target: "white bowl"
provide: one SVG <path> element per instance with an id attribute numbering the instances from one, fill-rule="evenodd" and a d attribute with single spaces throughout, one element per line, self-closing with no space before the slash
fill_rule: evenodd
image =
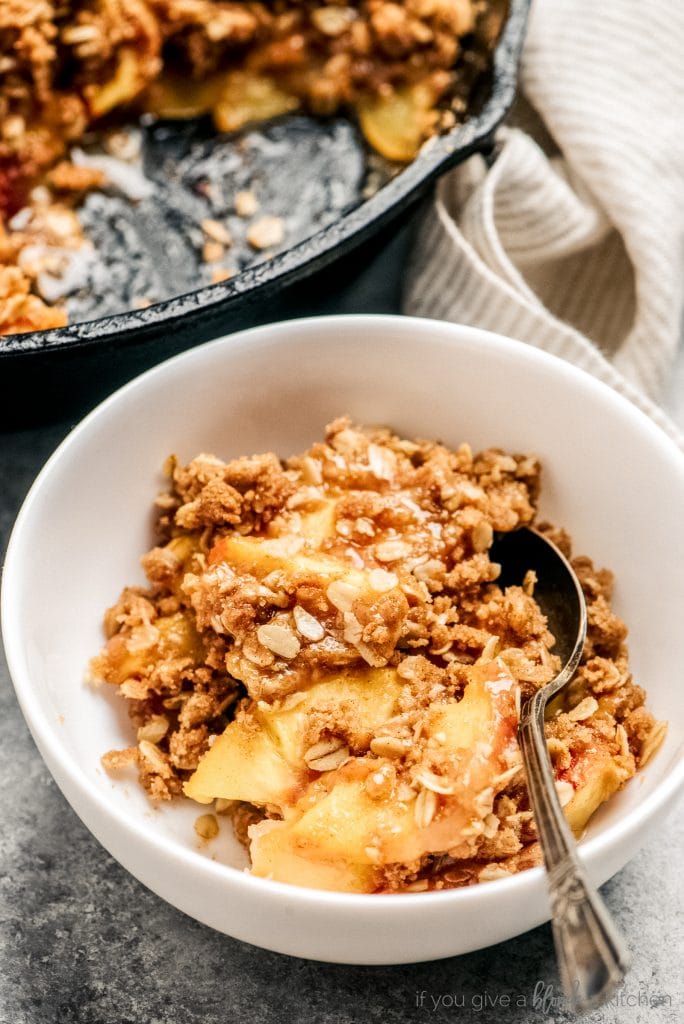
<path id="1" fill-rule="evenodd" d="M 413 962 L 462 953 L 505 940 L 545 921 L 549 915 L 542 869 L 456 891 L 384 896 L 338 894 L 288 886 L 248 875 L 244 854 L 225 826 L 220 839 L 201 850 L 192 826 L 198 809 L 189 803 L 153 810 L 136 784 L 115 782 L 99 766 L 102 753 L 131 743 L 130 727 L 117 697 L 84 684 L 87 661 L 102 645 L 101 615 L 126 583 L 143 582 L 138 558 L 150 545 L 151 503 L 162 483 L 159 470 L 169 452 L 188 460 L 202 450 L 226 457 L 272 449 L 284 456 L 307 447 L 333 417 L 346 412 L 359 422 L 388 424 L 407 435 L 539 453 L 545 466 L 542 514 L 571 530 L 577 549 L 617 572 L 616 609 L 630 625 L 634 675 L 648 690 L 651 710 L 671 723 L 668 739 L 653 761 L 595 816 L 580 849 L 593 881 L 602 883 L 624 865 L 671 802 L 684 777 L 684 705 L 676 674 L 684 659 L 684 594 L 682 512 L 684 505 L 684 456 L 647 418 L 611 390 L 567 364 L 527 346 L 478 330 L 429 321 L 387 317 L 335 317 L 272 325 L 237 334 L 182 354 L 138 378 L 104 402 L 68 437 L 41 472 L 18 517 L 7 555 L 2 593 L 3 632 L 10 669 L 26 720 L 54 779 L 85 824 L 117 860 L 153 891 L 196 919 L 232 936 L 273 950 L 320 960 L 366 964 Z"/>

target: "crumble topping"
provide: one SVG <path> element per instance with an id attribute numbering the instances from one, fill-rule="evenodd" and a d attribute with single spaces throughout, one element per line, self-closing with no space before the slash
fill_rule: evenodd
<path id="1" fill-rule="evenodd" d="M 166 467 L 171 487 L 157 499 L 158 543 L 142 560 L 150 587 L 126 589 L 104 618 L 108 644 L 92 664 L 93 677 L 114 684 L 126 700 L 137 732 L 137 745 L 105 755 L 103 764 L 113 772 L 134 764 L 151 799 L 166 800 L 184 793 L 230 817 L 250 852 L 254 872 L 301 884 L 361 891 L 416 891 L 470 884 L 515 873 L 539 862 L 540 855 L 516 738 L 521 702 L 558 672 L 559 660 L 529 572 L 522 586 L 499 587 L 499 566 L 488 557 L 495 533 L 535 523 L 541 466 L 533 456 L 409 441 L 384 429 L 364 430 L 341 418 L 305 453 L 282 462 L 272 453 L 226 461 L 203 453 L 185 466 L 172 456 Z M 549 704 L 546 732 L 558 793 L 572 827 L 579 834 L 596 807 L 624 784 L 658 747 L 666 729 L 644 708 L 645 693 L 630 676 L 625 625 L 611 609 L 613 574 L 578 556 L 572 560 L 587 599 L 589 629 L 581 664 L 571 684 Z M 570 556 L 569 536 L 548 524 L 537 524 Z"/>

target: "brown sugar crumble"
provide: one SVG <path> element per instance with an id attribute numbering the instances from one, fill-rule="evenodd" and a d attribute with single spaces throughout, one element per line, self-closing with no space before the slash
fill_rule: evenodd
<path id="1" fill-rule="evenodd" d="M 172 456 L 166 466 L 170 487 L 156 499 L 158 544 L 141 560 L 150 585 L 126 589 L 105 616 L 106 646 L 92 662 L 92 678 L 110 682 L 127 702 L 136 733 L 136 745 L 104 755 L 103 764 L 114 773 L 133 765 L 153 801 L 187 796 L 212 808 L 196 828 L 206 840 L 219 829 L 214 814 L 228 815 L 250 854 L 253 874 L 308 886 L 359 892 L 420 891 L 467 885 L 513 874 L 541 862 L 516 736 L 521 701 L 554 676 L 560 664 L 529 573 L 523 586 L 498 586 L 499 566 L 488 557 L 495 533 L 535 523 L 541 466 L 533 456 L 407 440 L 384 429 L 365 429 L 339 418 L 327 428 L 324 441 L 283 462 L 271 453 L 228 461 L 202 453 L 185 466 Z M 645 694 L 630 675 L 625 625 L 611 609 L 613 576 L 584 557 L 572 559 L 587 599 L 589 628 L 582 660 L 572 684 L 550 704 L 545 728 L 559 796 L 573 830 L 580 835 L 592 813 L 653 756 L 666 730 L 644 707 Z M 537 523 L 570 556 L 570 539 L 564 531 Z"/>
<path id="2" fill-rule="evenodd" d="M 105 183 L 101 169 L 74 165 L 72 147 L 101 127 L 103 119 L 121 117 L 136 120 L 142 114 L 180 120 L 210 115 L 218 132 L 231 132 L 299 109 L 319 117 L 352 111 L 371 147 L 393 162 L 411 161 L 425 140 L 463 120 L 476 81 L 489 68 L 507 6 L 495 0 L 270 0 L 241 2 L 202 0 L 5 0 L 0 5 L 0 335 L 64 326 L 67 315 L 40 286 L 39 275 L 23 265 L 24 225 L 13 218 L 35 208 L 34 188 L 43 189 L 49 203 L 75 206 L 86 192 Z M 235 196 L 235 208 L 239 217 L 254 216 L 259 204 L 248 189 Z M 282 233 L 272 225 L 255 231 L 255 249 L 268 249 Z M 211 238 L 203 255 L 206 263 L 219 262 L 222 238 Z M 52 238 L 34 230 L 33 244 L 52 250 Z M 110 154 L 127 159 L 125 141 Z"/>

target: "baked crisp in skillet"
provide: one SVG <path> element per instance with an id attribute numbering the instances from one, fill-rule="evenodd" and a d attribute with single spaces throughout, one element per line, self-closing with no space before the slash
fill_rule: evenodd
<path id="1" fill-rule="evenodd" d="M 86 191 L 104 184 L 104 174 L 69 162 L 70 147 L 88 131 L 117 115 L 131 117 L 147 111 L 169 119 L 211 115 L 218 132 L 230 131 L 298 109 L 325 116 L 341 110 L 354 111 L 369 143 L 391 161 L 408 162 L 428 137 L 464 118 L 474 81 L 487 68 L 506 8 L 499 0 L 355 0 L 271 0 L 267 2 L 229 2 L 225 0 L 5 0 L 0 6 L 0 336 L 66 324 L 66 311 L 56 307 L 43 283 L 45 273 L 57 273 L 64 246 L 44 222 L 52 207 L 75 207 Z"/>

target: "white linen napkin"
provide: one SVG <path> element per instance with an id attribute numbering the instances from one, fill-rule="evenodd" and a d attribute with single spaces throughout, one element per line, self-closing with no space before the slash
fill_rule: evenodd
<path id="1" fill-rule="evenodd" d="M 421 228 L 406 281 L 403 311 L 487 328 L 538 346 L 589 371 L 631 399 L 684 448 L 684 439 L 657 404 L 677 354 L 684 301 L 684 1 L 670 0 L 534 0 L 520 73 L 523 99 L 512 117 L 520 126 L 502 128 L 497 135 L 497 155 L 490 168 L 478 154 L 441 179 L 432 206 Z"/>

